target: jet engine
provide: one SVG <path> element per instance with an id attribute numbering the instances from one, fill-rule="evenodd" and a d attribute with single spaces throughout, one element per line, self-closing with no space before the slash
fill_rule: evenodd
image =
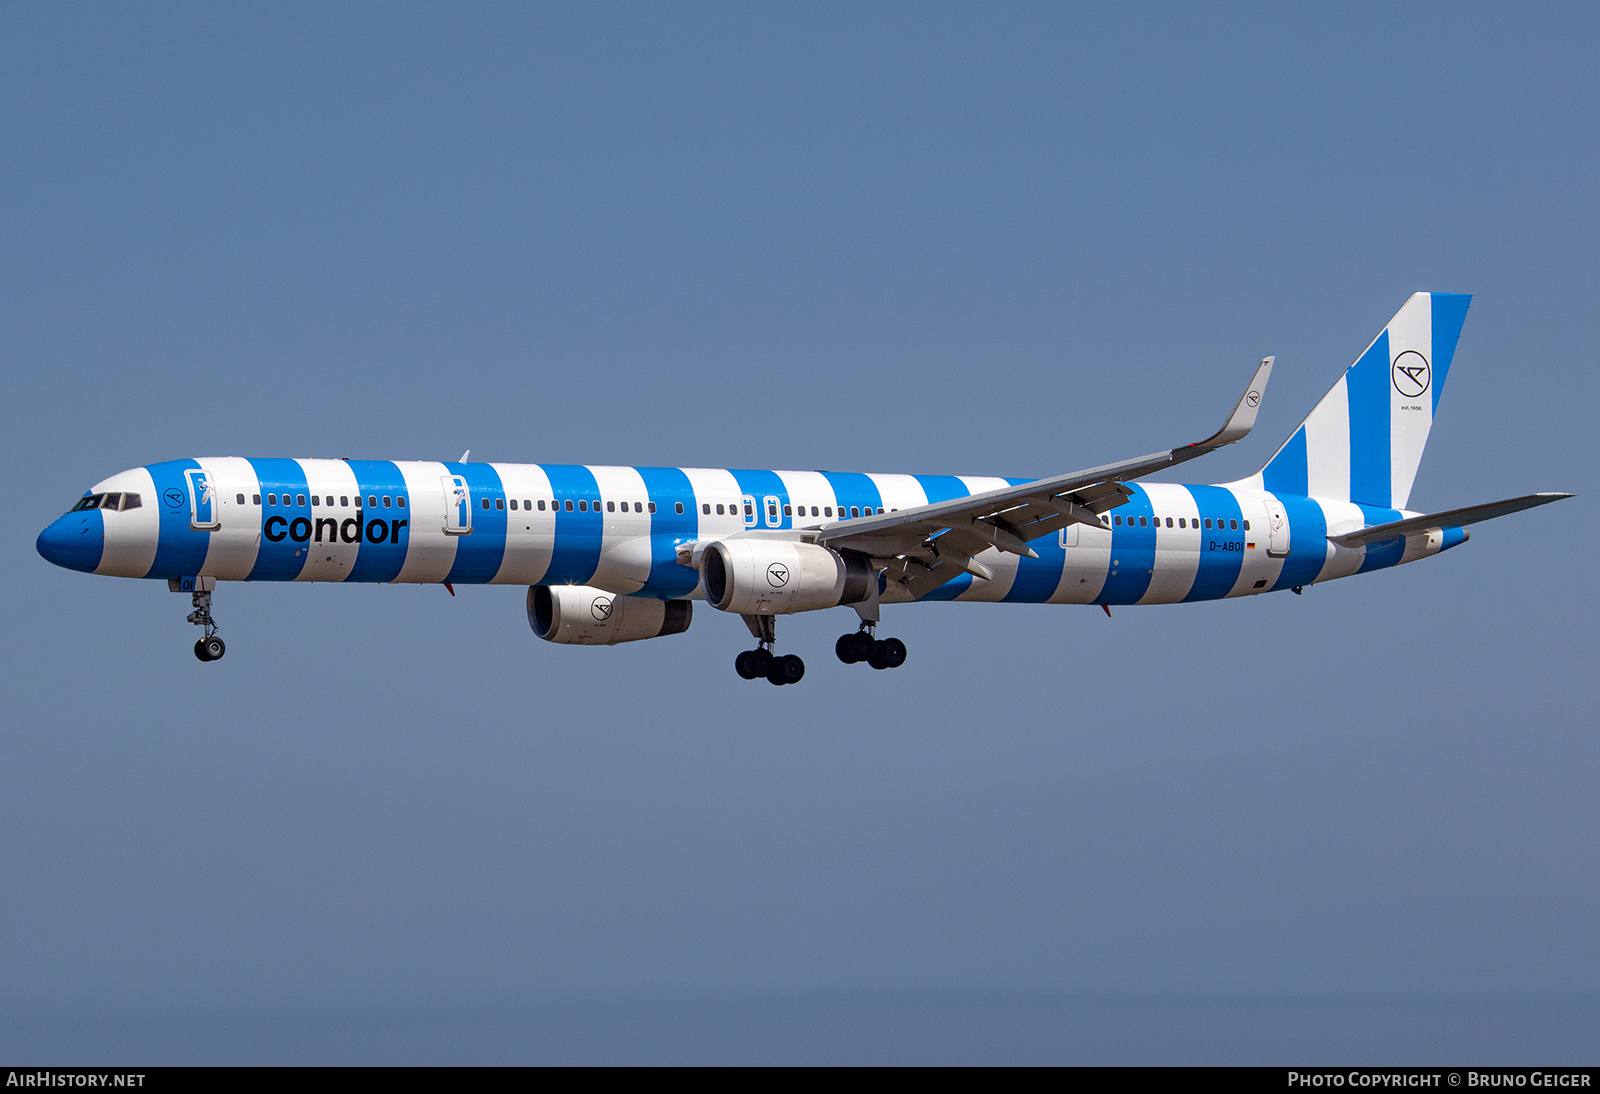
<path id="1" fill-rule="evenodd" d="M 703 587 L 708 603 L 720 610 L 741 614 L 784 614 L 863 602 L 870 597 L 876 577 L 867 559 L 859 555 L 841 553 L 815 544 L 755 538 L 740 538 L 708 544 L 701 553 L 700 566 Z"/>
<path id="2" fill-rule="evenodd" d="M 556 586 L 536 585 L 530 587 L 527 596 L 527 613 L 531 628 L 540 639 L 562 644 L 610 645 L 680 633 L 689 628 L 693 606 L 687 601 L 626 596 L 587 586 L 560 585 Z"/>

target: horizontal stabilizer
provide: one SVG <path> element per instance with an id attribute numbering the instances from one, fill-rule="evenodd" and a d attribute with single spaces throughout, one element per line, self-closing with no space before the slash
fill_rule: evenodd
<path id="1" fill-rule="evenodd" d="M 1406 519 L 1366 528 L 1347 534 L 1327 537 L 1329 541 L 1344 547 L 1355 548 L 1378 542 L 1406 536 L 1429 529 L 1459 527 L 1491 519 L 1574 496 L 1570 493 L 1546 492 L 1532 495 Z"/>

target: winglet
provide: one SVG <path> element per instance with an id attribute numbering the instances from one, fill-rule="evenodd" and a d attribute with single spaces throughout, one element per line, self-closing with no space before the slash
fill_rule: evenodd
<path id="1" fill-rule="evenodd" d="M 1197 443 L 1194 447 L 1214 448 L 1237 442 L 1247 436 L 1254 426 L 1258 412 L 1271 372 L 1275 357 L 1270 356 L 1263 359 L 1249 384 L 1221 429 L 1209 438 Z"/>

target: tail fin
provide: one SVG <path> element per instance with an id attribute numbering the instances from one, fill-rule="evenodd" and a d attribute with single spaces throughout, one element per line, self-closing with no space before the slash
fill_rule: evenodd
<path id="1" fill-rule="evenodd" d="M 1415 293 L 1260 472 L 1243 482 L 1273 491 L 1401 509 L 1406 506 L 1470 300 L 1469 294 Z"/>

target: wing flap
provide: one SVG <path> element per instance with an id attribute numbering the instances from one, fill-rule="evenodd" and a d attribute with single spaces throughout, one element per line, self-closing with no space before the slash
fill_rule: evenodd
<path id="1" fill-rule="evenodd" d="M 806 536 L 836 549 L 854 551 L 882 560 L 901 560 L 890 578 L 915 589 L 941 576 L 929 590 L 961 573 L 977 573 L 970 568 L 972 557 L 991 547 L 1021 555 L 1037 557 L 1027 543 L 1078 522 L 1101 524 L 1100 515 L 1122 504 L 1132 492 L 1123 482 L 1178 465 L 1245 437 L 1254 424 L 1274 359 L 1264 358 L 1221 429 L 1202 441 L 1164 452 L 932 504 L 826 525 Z"/>

